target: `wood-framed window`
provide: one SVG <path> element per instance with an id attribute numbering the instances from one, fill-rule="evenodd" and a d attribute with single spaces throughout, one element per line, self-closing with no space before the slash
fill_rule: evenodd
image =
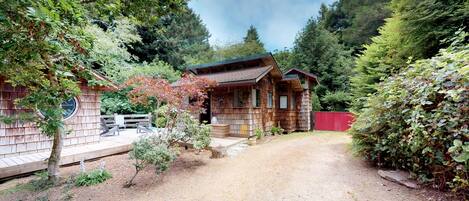
<path id="1" fill-rule="evenodd" d="M 288 107 L 288 96 L 284 95 L 280 95 L 282 96 L 279 96 L 279 108 L 282 109 L 287 109 Z"/>
<path id="2" fill-rule="evenodd" d="M 260 96 L 261 94 L 260 89 L 252 89 L 252 101 L 253 107 L 260 107 L 261 103 L 261 99 Z"/>
<path id="3" fill-rule="evenodd" d="M 271 91 L 270 90 L 267 94 L 267 108 L 272 108 L 273 106 L 273 95 Z"/>
<path id="4" fill-rule="evenodd" d="M 233 100 L 233 107 L 242 108 L 240 107 L 245 107 L 246 103 L 246 99 L 244 94 L 244 90 L 239 89 L 235 89 L 233 95 L 234 93 Z"/>

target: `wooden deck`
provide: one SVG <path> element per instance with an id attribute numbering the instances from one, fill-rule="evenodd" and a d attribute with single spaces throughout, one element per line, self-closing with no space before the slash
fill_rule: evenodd
<path id="1" fill-rule="evenodd" d="M 137 134 L 135 129 L 126 129 L 128 130 L 121 131 L 119 136 L 101 137 L 99 143 L 85 145 L 81 145 L 73 147 L 67 147 L 63 149 L 62 154 L 61 165 L 72 164 L 84 160 L 88 160 L 111 155 L 130 151 L 132 142 L 137 139 L 142 134 Z M 0 179 L 32 172 L 48 168 L 47 167 L 47 159 L 51 152 L 42 152 L 38 153 L 30 154 L 4 158 L 0 158 Z M 229 147 L 245 141 L 247 138 L 226 137 L 228 138 L 213 138 L 210 147 L 219 147 L 217 146 Z"/>

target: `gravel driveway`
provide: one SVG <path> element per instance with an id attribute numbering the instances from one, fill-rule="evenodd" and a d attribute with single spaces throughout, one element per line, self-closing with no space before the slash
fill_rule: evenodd
<path id="1" fill-rule="evenodd" d="M 377 176 L 376 169 L 367 165 L 359 159 L 352 156 L 350 149 L 351 137 L 343 133 L 325 132 L 316 132 L 312 134 L 294 134 L 282 136 L 270 142 L 250 147 L 234 158 L 212 159 L 205 164 L 192 171 L 179 173 L 170 177 L 165 177 L 164 182 L 142 194 L 133 200 L 271 200 L 297 200 L 346 201 L 355 200 L 363 201 L 368 200 L 373 201 L 428 200 L 423 197 L 425 190 L 411 190 L 399 185 L 386 181 Z"/>

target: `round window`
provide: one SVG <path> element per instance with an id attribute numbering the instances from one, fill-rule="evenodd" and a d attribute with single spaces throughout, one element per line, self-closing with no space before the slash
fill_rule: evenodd
<path id="1" fill-rule="evenodd" d="M 69 118 L 73 116 L 77 111 L 78 109 L 78 102 L 77 98 L 72 98 L 62 103 L 63 115 L 64 120 Z M 44 116 L 42 112 L 40 110 L 39 113 L 42 115 L 40 116 Z"/>

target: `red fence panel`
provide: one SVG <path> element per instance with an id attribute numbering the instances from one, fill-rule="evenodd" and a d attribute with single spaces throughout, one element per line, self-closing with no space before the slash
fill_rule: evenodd
<path id="1" fill-rule="evenodd" d="M 348 112 L 314 112 L 315 120 L 315 130 L 321 130 L 340 131 L 344 131 L 348 130 L 355 119 L 354 115 L 352 113 Z"/>

